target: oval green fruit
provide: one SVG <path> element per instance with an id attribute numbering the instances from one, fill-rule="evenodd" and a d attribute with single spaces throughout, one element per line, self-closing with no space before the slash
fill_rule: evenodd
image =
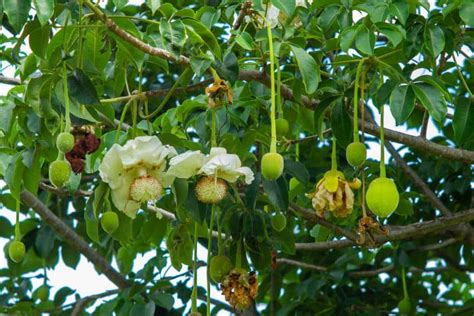
<path id="1" fill-rule="evenodd" d="M 56 145 L 59 151 L 63 153 L 66 153 L 72 150 L 74 146 L 75 141 L 74 137 L 71 133 L 65 132 L 61 132 L 58 136 L 56 140 Z"/>
<path id="2" fill-rule="evenodd" d="M 288 134 L 289 130 L 289 124 L 287 120 L 283 118 L 279 118 L 275 120 L 276 126 L 277 137 L 285 136 Z"/>
<path id="3" fill-rule="evenodd" d="M 20 241 L 12 241 L 9 245 L 8 251 L 10 259 L 15 262 L 18 263 L 24 260 L 26 250 L 25 247 L 24 243 Z"/>
<path id="4" fill-rule="evenodd" d="M 398 306 L 399 310 L 402 315 L 408 315 L 411 313 L 411 309 L 412 307 L 410 299 L 408 297 L 405 297 L 399 302 Z"/>
<path id="5" fill-rule="evenodd" d="M 284 230 L 287 224 L 287 222 L 286 217 L 282 214 L 275 214 L 271 219 L 271 223 L 272 227 L 275 231 L 280 232 Z"/>
<path id="6" fill-rule="evenodd" d="M 352 142 L 354 143 L 349 144 L 346 149 L 346 158 L 349 164 L 354 167 L 358 167 L 360 166 L 365 162 L 367 154 L 367 151 L 365 146 L 364 143 L 356 142 Z"/>
<path id="7" fill-rule="evenodd" d="M 119 226 L 119 220 L 118 216 L 115 212 L 111 211 L 106 211 L 102 216 L 101 221 L 101 225 L 104 231 L 108 233 L 109 234 L 111 234 L 115 232 Z"/>
<path id="8" fill-rule="evenodd" d="M 233 266 L 231 261 L 227 256 L 223 255 L 219 255 L 212 257 L 210 261 L 210 274 L 211 278 L 213 281 L 218 283 L 222 281 L 227 274 L 232 270 Z"/>
<path id="9" fill-rule="evenodd" d="M 68 182 L 71 174 L 71 168 L 70 164 L 66 161 L 62 160 L 57 160 L 53 162 L 52 162 L 49 167 L 49 179 L 52 184 L 57 187 L 61 187 Z"/>
<path id="10" fill-rule="evenodd" d="M 49 298 L 50 291 L 48 286 L 47 285 L 43 285 L 37 289 L 36 294 L 37 298 L 43 302 L 47 301 Z"/>
<path id="11" fill-rule="evenodd" d="M 366 195 L 366 199 L 367 205 L 372 212 L 376 215 L 383 218 L 389 216 L 397 208 L 399 201 L 399 194 L 396 186 L 392 179 L 386 178 L 377 178 L 371 182 L 367 191 Z"/>
<path id="12" fill-rule="evenodd" d="M 262 157 L 261 164 L 261 170 L 263 177 L 267 180 L 276 180 L 282 175 L 284 167 L 284 162 L 283 158 L 280 154 L 276 153 L 267 153 Z"/>

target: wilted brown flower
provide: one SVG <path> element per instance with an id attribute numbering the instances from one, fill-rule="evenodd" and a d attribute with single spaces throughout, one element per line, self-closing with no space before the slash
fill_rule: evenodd
<path id="1" fill-rule="evenodd" d="M 75 127 L 72 132 L 75 138 L 75 143 L 73 149 L 65 154 L 66 159 L 68 160 L 71 165 L 72 170 L 76 173 L 80 173 L 84 170 L 86 155 L 95 152 L 99 148 L 100 144 L 100 139 L 97 138 L 89 128 L 79 127 Z"/>
<path id="2" fill-rule="evenodd" d="M 233 101 L 233 96 L 231 88 L 225 81 L 221 79 L 216 79 L 213 84 L 205 89 L 205 91 L 208 97 L 208 108 L 217 108 L 221 107 L 224 103 L 226 96 L 227 100 L 230 105 Z"/>
<path id="3" fill-rule="evenodd" d="M 255 298 L 258 292 L 258 283 L 255 272 L 248 272 L 242 269 L 237 268 L 232 270 L 224 279 L 221 284 L 222 293 L 225 297 L 226 301 L 234 308 L 238 310 L 243 310 L 247 309 Z"/>
<path id="4" fill-rule="evenodd" d="M 318 216 L 327 216 L 329 211 L 336 217 L 346 217 L 352 213 L 354 201 L 354 195 L 351 188 L 357 187 L 358 182 L 355 180 L 351 182 L 346 181 L 344 175 L 339 171 L 332 170 L 325 173 L 324 177 L 318 183 L 315 188 L 315 191 L 308 194 L 308 197 L 312 199 L 312 204 Z"/>

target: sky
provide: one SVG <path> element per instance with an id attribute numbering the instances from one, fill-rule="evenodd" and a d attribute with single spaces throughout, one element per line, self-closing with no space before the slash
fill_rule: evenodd
<path id="1" fill-rule="evenodd" d="M 72 269 L 66 266 L 61 260 L 54 270 L 48 270 L 48 284 L 52 287 L 50 299 L 54 297 L 54 292 L 64 286 L 69 286 L 75 289 L 78 294 L 82 297 L 103 292 L 117 288 L 106 277 L 97 273 L 92 264 L 82 257 L 76 269 Z M 395 129 L 401 132 L 417 136 L 419 132 L 416 130 L 408 130 L 403 127 L 396 127 L 394 119 L 388 107 L 385 107 L 385 127 L 391 129 Z M 140 270 L 149 259 L 153 257 L 153 253 L 149 252 L 144 255 L 139 255 L 135 260 L 133 268 L 134 272 Z M 371 142 L 368 152 L 368 156 L 377 159 L 380 157 L 380 145 Z M 206 278 L 205 268 L 200 268 L 198 274 L 199 284 L 204 287 Z M 1 209 L 0 214 L 8 218 L 14 224 L 14 212 L 5 209 Z M 1 74 L 8 77 L 15 77 L 13 69 L 8 67 L 0 71 Z M 437 132 L 434 125 L 431 120 L 428 129 L 428 138 L 435 136 Z M 198 252 L 199 259 L 206 261 L 207 251 L 201 245 Z M 212 297 L 222 301 L 225 299 L 217 289 L 213 286 Z M 5 95 L 11 86 L 0 83 L 0 95 Z M 8 265 L 6 259 L 0 253 L 0 268 L 4 268 Z M 171 276 L 185 271 L 187 267 L 181 271 L 177 271 L 171 267 L 167 275 Z M 8 240 L 4 238 L 0 238 L 0 249 L 3 249 Z M 42 281 L 36 280 L 33 282 L 35 287 L 40 285 Z M 355 12 L 354 18 L 357 19 L 364 15 Z M 387 151 L 385 154 L 386 160 L 390 159 L 390 155 Z M 132 3 L 141 3 L 143 1 L 133 0 Z M 73 296 L 70 296 L 68 302 L 73 302 Z M 229 315 L 225 311 L 218 314 L 221 315 Z M 0 179 L 0 188 L 5 185 Z M 376 121 L 379 122 L 379 118 L 376 113 Z M 457 58 L 462 61 L 463 56 Z M 421 73 L 417 73 L 416 76 L 421 75 Z M 115 261 L 113 265 L 117 268 Z M 181 306 L 180 303 L 175 306 Z"/>

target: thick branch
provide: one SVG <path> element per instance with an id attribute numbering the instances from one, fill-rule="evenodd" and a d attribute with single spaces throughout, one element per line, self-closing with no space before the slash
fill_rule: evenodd
<path id="1" fill-rule="evenodd" d="M 44 222 L 48 224 L 58 235 L 62 236 L 69 245 L 81 253 L 87 258 L 116 285 L 120 288 L 125 288 L 131 285 L 129 281 L 121 274 L 112 267 L 101 255 L 88 245 L 86 241 L 60 219 L 45 205 L 36 197 L 31 193 L 27 191 L 23 191 L 21 194 L 21 201 L 40 215 Z"/>
<path id="2" fill-rule="evenodd" d="M 3 84 L 13 85 L 17 85 L 21 84 L 21 81 L 19 79 L 7 77 L 0 75 L 0 83 Z"/>

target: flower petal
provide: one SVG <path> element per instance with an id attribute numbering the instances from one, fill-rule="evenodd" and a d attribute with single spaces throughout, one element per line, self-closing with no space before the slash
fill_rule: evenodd
<path id="1" fill-rule="evenodd" d="M 123 166 L 119 154 L 120 145 L 114 144 L 111 148 L 105 155 L 99 167 L 99 172 L 100 176 L 104 182 L 109 183 L 112 187 L 114 182 L 120 179 L 121 174 L 123 171 Z"/>
<path id="2" fill-rule="evenodd" d="M 250 168 L 246 167 L 241 167 L 237 169 L 236 170 L 236 171 L 245 176 L 245 182 L 246 184 L 250 184 L 253 182 L 254 178 L 254 174 L 252 170 Z"/>
<path id="3" fill-rule="evenodd" d="M 175 177 L 187 179 L 197 174 L 197 173 L 201 168 L 204 164 L 206 159 L 204 155 L 199 151 L 188 151 L 172 158 L 169 163 L 169 167 L 167 173 Z"/>

